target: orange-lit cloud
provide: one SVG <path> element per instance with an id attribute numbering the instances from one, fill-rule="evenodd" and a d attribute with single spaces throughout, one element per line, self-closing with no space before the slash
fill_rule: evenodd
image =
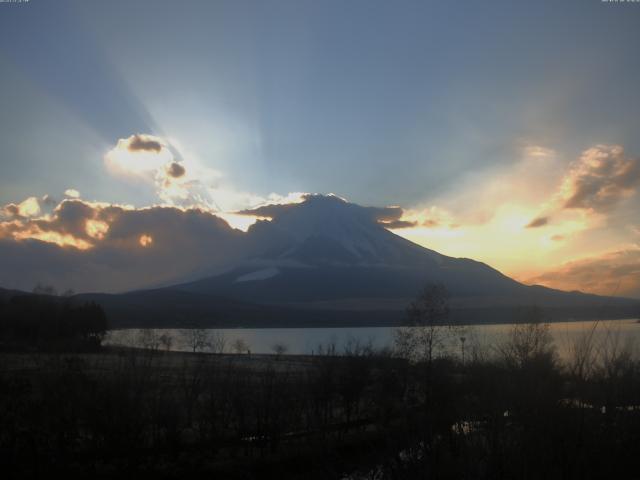
<path id="1" fill-rule="evenodd" d="M 146 247 L 151 246 L 153 242 L 153 238 L 149 235 L 144 234 L 140 236 L 139 241 L 139 242 L 142 247 Z"/>
<path id="2" fill-rule="evenodd" d="M 640 298 L 640 248 L 632 247 L 627 249 L 608 252 L 568 262 L 537 276 L 527 279 L 526 283 L 543 285 L 564 290 L 577 290 L 604 295 L 616 295 Z"/>
<path id="3" fill-rule="evenodd" d="M 601 249 L 603 240 L 596 245 L 583 239 L 587 232 L 605 230 L 610 223 L 608 216 L 618 204 L 631 195 L 637 182 L 636 176 L 637 160 L 626 158 L 621 148 L 598 146 L 587 150 L 575 161 L 566 166 L 553 150 L 537 146 L 524 147 L 521 159 L 505 169 L 473 173 L 460 180 L 457 187 L 435 199 L 433 205 L 405 210 L 400 220 L 414 223 L 416 226 L 402 225 L 393 232 L 424 246 L 452 256 L 478 259 L 519 278 L 529 278 L 564 261 L 593 253 L 594 249 Z M 624 242 L 624 233 L 607 235 L 607 242 Z"/>
<path id="4" fill-rule="evenodd" d="M 108 231 L 109 229 L 109 224 L 105 222 L 100 220 L 88 219 L 85 224 L 86 233 L 93 239 L 102 240 Z"/>
<path id="5" fill-rule="evenodd" d="M 29 197 L 20 203 L 16 204 L 11 203 L 2 207 L 2 212 L 5 217 L 12 218 L 25 218 L 40 215 L 41 209 L 38 199 L 35 197 Z"/>
<path id="6" fill-rule="evenodd" d="M 207 210 L 160 206 L 144 208 L 83 201 L 78 199 L 65 199 L 50 212 L 37 217 L 21 217 L 0 221 L 0 256 L 3 266 L 0 270 L 0 286 L 30 290 L 39 281 L 78 291 L 110 291 L 140 288 L 165 282 L 178 282 L 198 273 L 204 276 L 239 258 L 245 246 L 241 232 L 233 229 L 222 219 Z"/>
<path id="7" fill-rule="evenodd" d="M 397 218 L 393 224 L 385 225 L 392 230 L 398 230 L 412 228 L 426 228 L 435 229 L 439 228 L 450 229 L 454 229 L 459 226 L 454 219 L 453 214 L 443 208 L 434 206 L 422 209 L 413 209 L 403 210 L 401 215 Z"/>
<path id="8" fill-rule="evenodd" d="M 394 207 L 357 207 L 359 214 L 414 242 L 447 255 L 480 260 L 519 280 L 544 283 L 561 288 L 573 288 L 591 291 L 595 288 L 587 273 L 602 269 L 602 278 L 622 277 L 623 292 L 633 292 L 633 250 L 622 249 L 638 226 L 625 219 L 635 220 L 636 209 L 620 213 L 634 203 L 629 201 L 640 184 L 638 160 L 625 155 L 621 147 L 599 145 L 584 151 L 574 162 L 567 163 L 552 150 L 541 146 L 527 146 L 522 150 L 520 159 L 509 167 L 483 172 L 471 172 L 448 191 L 430 202 L 410 208 Z M 242 235 L 230 227 L 247 231 L 257 220 L 274 218 L 294 208 L 295 204 L 313 199 L 315 195 L 301 192 L 261 196 L 240 191 L 225 183 L 217 172 L 202 167 L 187 154 L 175 159 L 168 141 L 147 135 L 134 135 L 119 142 L 105 157 L 106 168 L 118 167 L 130 177 L 141 178 L 155 186 L 163 206 L 141 208 L 81 201 L 77 191 L 70 189 L 65 192 L 66 199 L 52 208 L 54 201 L 49 197 L 31 197 L 20 203 L 6 205 L 0 209 L 0 243 L 6 251 L 34 249 L 41 255 L 64 250 L 74 266 L 80 257 L 93 267 L 76 267 L 85 272 L 99 268 L 109 272 L 108 279 L 130 274 L 131 279 L 116 283 L 123 289 L 143 286 L 151 282 L 174 281 L 177 277 L 212 268 L 230 259 L 243 248 Z M 130 270 L 140 262 L 154 275 Z M 607 268 L 607 263 L 619 265 L 617 269 Z M 78 290 L 87 286 L 67 285 Z M 347 200 L 334 196 L 339 203 Z M 622 268 L 627 261 L 630 269 Z"/>
<path id="9" fill-rule="evenodd" d="M 54 231 L 44 231 L 33 225 L 25 229 L 18 229 L 12 234 L 12 238 L 19 241 L 26 240 L 37 240 L 56 245 L 60 247 L 72 247 L 81 250 L 86 250 L 92 247 L 92 245 L 83 239 L 74 237 L 74 236 Z"/>

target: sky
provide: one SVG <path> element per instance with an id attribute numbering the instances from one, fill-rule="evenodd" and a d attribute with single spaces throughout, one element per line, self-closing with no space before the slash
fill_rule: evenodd
<path id="1" fill-rule="evenodd" d="M 401 207 L 405 213 L 394 232 L 441 253 L 480 260 L 521 281 L 601 293 L 640 296 L 640 134 L 640 54 L 640 3 L 593 0 L 516 2 L 356 1 L 60 1 L 33 0 L 0 4 L 0 238 L 12 252 L 28 239 L 37 239 L 72 255 L 74 248 L 87 250 L 111 225 L 108 217 L 82 227 L 93 234 L 47 229 L 32 222 L 57 220 L 65 201 L 107 211 L 109 206 L 134 211 L 157 206 L 197 207 L 224 217 L 233 225 L 246 230 L 248 219 L 230 213 L 270 203 L 298 201 L 303 193 L 334 193 L 360 205 Z"/>

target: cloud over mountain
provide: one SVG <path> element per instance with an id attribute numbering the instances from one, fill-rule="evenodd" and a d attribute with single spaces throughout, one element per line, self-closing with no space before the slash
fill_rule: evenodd
<path id="1" fill-rule="evenodd" d="M 210 273 L 248 254 L 248 249 L 264 248 L 263 238 L 252 229 L 247 234 L 231 228 L 227 222 L 210 210 L 203 208 L 184 208 L 168 206 L 158 206 L 143 208 L 86 201 L 67 197 L 48 213 L 32 216 L 14 215 L 21 208 L 10 205 L 5 207 L 4 221 L 0 221 L 0 258 L 5 266 L 0 274 L 0 285 L 29 290 L 36 282 L 51 283 L 62 289 L 71 288 L 77 291 L 95 290 L 108 291 L 133 289 L 182 280 Z M 328 228 L 327 222 L 349 228 L 351 223 L 392 228 L 402 223 L 403 210 L 398 207 L 363 207 L 334 196 L 304 194 L 289 196 L 295 203 L 271 204 L 240 212 L 244 215 L 270 218 L 281 227 L 288 212 L 295 210 L 295 224 L 301 228 L 308 224 L 321 229 Z M 29 257 L 28 266 L 24 266 L 24 257 Z"/>
<path id="2" fill-rule="evenodd" d="M 271 203 L 251 209 L 247 209 L 237 212 L 239 214 L 274 219 L 278 218 L 295 208 L 298 203 L 329 202 L 346 205 L 354 211 L 357 215 L 361 215 L 390 229 L 406 228 L 417 225 L 412 221 L 401 220 L 404 214 L 404 210 L 400 207 L 395 206 L 385 207 L 365 207 L 351 203 L 335 195 L 307 194 L 302 194 L 299 201 L 295 201 L 290 203 Z"/>
<path id="3" fill-rule="evenodd" d="M 155 206 L 143 208 L 86 201 L 78 198 L 66 198 L 52 209 L 35 196 L 22 203 L 3 206 L 0 215 L 0 258 L 4 266 L 0 274 L 0 286 L 28 289 L 39 282 L 50 283 L 61 289 L 72 288 L 78 291 L 120 291 L 176 282 L 210 274 L 243 259 L 259 257 L 268 251 L 293 252 L 296 259 L 329 255 L 328 247 L 317 242 L 330 240 L 332 255 L 338 247 L 353 257 L 350 261 L 384 262 L 401 257 L 407 242 L 385 230 L 400 229 L 411 233 L 412 227 L 437 234 L 464 235 L 471 227 L 455 227 L 445 211 L 435 208 L 413 212 L 397 207 L 366 207 L 351 203 L 335 195 L 291 194 L 287 197 L 271 196 L 271 202 L 262 206 L 236 212 L 235 216 L 247 221 L 248 232 L 232 229 L 222 215 L 204 207 Z M 600 258 L 587 258 L 584 262 L 561 266 L 537 277 L 533 281 L 555 287 L 610 293 L 596 289 L 593 278 L 608 286 L 616 278 L 622 279 L 624 289 L 619 293 L 636 294 L 636 254 L 630 251 Z M 566 243 L 569 230 L 545 233 L 550 248 L 559 248 Z M 529 231 L 531 235 L 538 230 L 521 229 L 524 223 L 512 222 L 508 216 L 499 229 L 512 228 L 515 233 Z M 250 217 L 270 219 L 248 227 L 255 220 Z"/>

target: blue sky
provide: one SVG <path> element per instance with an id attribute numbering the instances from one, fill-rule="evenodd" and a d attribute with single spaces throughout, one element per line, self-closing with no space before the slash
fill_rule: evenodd
<path id="1" fill-rule="evenodd" d="M 255 1 L 33 1 L 17 4 L 0 4 L 0 169 L 0 205 L 48 194 L 59 200 L 66 189 L 77 189 L 85 200 L 146 205 L 159 202 L 156 185 L 118 179 L 105 167 L 105 155 L 120 140 L 139 133 L 166 139 L 177 158 L 195 161 L 217 206 L 244 207 L 273 193 L 284 196 L 291 192 L 333 192 L 361 204 L 381 206 L 393 204 L 407 209 L 442 208 L 463 223 L 470 216 L 468 203 L 480 203 L 469 196 L 469 189 L 483 192 L 486 183 L 519 170 L 528 149 L 539 148 L 553 156 L 553 167 L 535 174 L 536 188 L 545 178 L 551 192 L 583 152 L 597 145 L 620 145 L 631 159 L 639 155 L 640 3 L 604 3 L 599 0 L 564 1 Z M 632 225 L 627 221 L 605 225 L 619 236 L 599 243 L 598 252 L 636 241 L 627 235 Z M 498 209 L 495 198 L 486 204 L 488 211 Z"/>
<path id="2" fill-rule="evenodd" d="M 239 187 L 260 194 L 291 191 L 335 191 L 356 201 L 371 204 L 414 204 L 433 197 L 467 171 L 511 162 L 522 143 L 540 144 L 573 156 L 594 143 L 623 144 L 627 150 L 639 152 L 636 117 L 640 107 L 639 8 L 635 5 L 609 5 L 597 1 L 561 2 L 315 2 L 178 2 L 148 1 L 80 2 L 31 0 L 28 4 L 3 5 L 0 14 L 3 122 L 0 138 L 3 149 L 3 181 L 16 185 L 2 192 L 2 201 L 13 201 L 17 195 L 62 191 L 72 185 L 101 199 L 112 194 L 112 186 L 101 180 L 100 162 L 108 146 L 133 133 L 176 135 L 213 167 L 223 171 Z M 152 201 L 124 188 L 114 200 L 142 203 Z M 34 181 L 35 172 L 46 178 Z"/>

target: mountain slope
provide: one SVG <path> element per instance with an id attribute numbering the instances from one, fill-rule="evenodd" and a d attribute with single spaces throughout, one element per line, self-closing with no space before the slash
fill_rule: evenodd
<path id="1" fill-rule="evenodd" d="M 332 196 L 310 196 L 301 204 L 275 205 L 256 213 L 271 216 L 271 221 L 260 221 L 247 232 L 253 253 L 235 267 L 223 274 L 176 286 L 171 289 L 206 295 L 215 295 L 253 303 L 327 309 L 374 310 L 384 309 L 400 311 L 429 283 L 443 283 L 452 295 L 452 305 L 457 308 L 480 308 L 513 307 L 536 304 L 553 308 L 581 307 L 599 305 L 629 305 L 628 299 L 606 299 L 597 296 L 522 285 L 483 263 L 468 259 L 449 257 L 415 244 L 390 232 L 379 221 L 382 210 L 358 206 Z"/>
<path id="2" fill-rule="evenodd" d="M 274 205 L 267 212 L 273 220 L 258 222 L 250 228 L 248 235 L 254 250 L 253 258 L 284 262 L 288 260 L 293 263 L 308 265 L 389 265 L 393 266 L 440 263 L 445 257 L 436 252 L 419 246 L 390 232 L 377 220 L 384 215 L 384 209 L 369 208 L 350 203 L 334 196 L 307 196 L 304 202 L 298 204 Z"/>
<path id="3" fill-rule="evenodd" d="M 415 244 L 386 230 L 385 222 L 398 218 L 397 210 L 360 207 L 333 196 L 308 196 L 302 203 L 269 206 L 245 213 L 271 218 L 257 222 L 245 235 L 238 232 L 233 258 L 239 258 L 223 273 L 168 287 L 117 294 L 82 294 L 74 297 L 75 301 L 96 301 L 103 306 L 113 327 L 190 327 L 197 326 L 244 327 L 341 326 L 391 325 L 402 323 L 405 307 L 427 284 L 443 283 L 451 294 L 452 320 L 470 323 L 516 321 L 523 306 L 537 305 L 545 308 L 550 319 L 583 318 L 614 318 L 629 317 L 636 313 L 638 302 L 634 300 L 602 297 L 520 284 L 487 265 L 470 259 L 449 257 Z M 213 244 L 214 254 L 225 256 L 221 244 Z M 20 292 L 0 291 L 0 299 L 9 297 Z"/>

